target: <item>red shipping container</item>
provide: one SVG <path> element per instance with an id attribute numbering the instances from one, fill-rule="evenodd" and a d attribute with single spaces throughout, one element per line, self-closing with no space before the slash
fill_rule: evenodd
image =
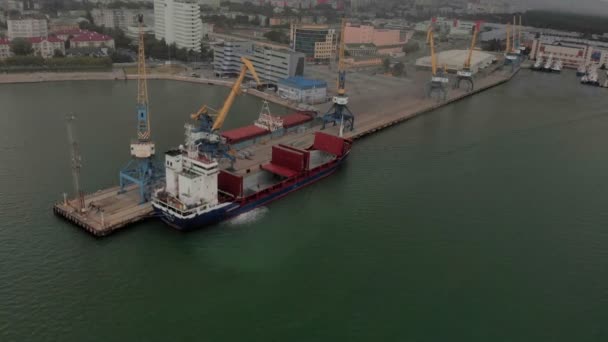
<path id="1" fill-rule="evenodd" d="M 218 190 L 228 193 L 232 195 L 237 198 L 241 197 L 243 193 L 243 177 L 226 171 L 221 169 L 218 176 Z"/>
<path id="2" fill-rule="evenodd" d="M 294 147 L 281 144 L 279 146 L 284 148 L 298 152 L 303 154 L 304 155 L 304 159 L 303 164 L 304 162 L 304 168 L 307 169 L 309 168 L 310 155 L 310 151 L 306 150 L 299 149 L 295 147 Z"/>
<path id="3" fill-rule="evenodd" d="M 328 153 L 332 154 L 338 157 L 342 156 L 344 152 L 344 141 L 342 138 L 331 135 L 321 132 L 315 132 L 315 138 L 313 146 L 314 149 L 324 151 Z"/>
<path id="4" fill-rule="evenodd" d="M 287 149 L 283 147 L 279 146 L 272 146 L 272 159 L 271 163 L 279 166 L 284 167 L 297 172 L 304 170 L 304 157 L 303 153 Z"/>

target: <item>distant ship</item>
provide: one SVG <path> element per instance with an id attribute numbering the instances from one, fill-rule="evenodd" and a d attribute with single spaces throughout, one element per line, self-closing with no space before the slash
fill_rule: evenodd
<path id="1" fill-rule="evenodd" d="M 542 56 L 538 56 L 533 66 L 532 67 L 533 70 L 541 70 L 544 63 L 544 58 L 543 60 Z"/>
<path id="2" fill-rule="evenodd" d="M 551 55 L 546 61 L 543 67 L 543 71 L 551 72 L 552 71 L 553 63 L 553 58 Z"/>
<path id="3" fill-rule="evenodd" d="M 551 68 L 551 71 L 554 72 L 560 73 L 562 71 L 563 65 L 562 61 L 561 60 L 556 60 Z"/>
<path id="4" fill-rule="evenodd" d="M 583 76 L 581 79 L 581 83 L 586 85 L 599 86 L 600 86 L 600 84 L 597 69 L 595 68 L 590 68 L 588 71 L 587 75 Z"/>
<path id="5" fill-rule="evenodd" d="M 586 75 L 587 73 L 587 67 L 583 64 L 581 64 L 578 68 L 576 73 L 577 77 L 581 77 Z"/>

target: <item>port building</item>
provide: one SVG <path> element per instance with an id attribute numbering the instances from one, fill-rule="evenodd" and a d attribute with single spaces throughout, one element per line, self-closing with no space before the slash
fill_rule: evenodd
<path id="1" fill-rule="evenodd" d="M 445 66 L 449 72 L 456 72 L 462 69 L 468 54 L 468 50 L 448 50 L 437 53 L 437 63 L 439 67 Z M 472 56 L 471 65 L 470 67 L 472 72 L 475 73 L 489 66 L 496 61 L 496 57 L 492 54 L 476 50 L 474 50 Z M 418 59 L 415 65 L 419 68 L 431 68 L 431 56 L 427 56 Z"/>
<path id="2" fill-rule="evenodd" d="M 278 81 L 278 95 L 283 98 L 306 104 L 316 104 L 326 102 L 327 96 L 327 83 L 321 80 L 309 79 L 299 76 L 295 76 Z"/>
<path id="3" fill-rule="evenodd" d="M 263 45 L 258 45 L 251 41 L 224 41 L 213 45 L 214 57 L 213 66 L 216 77 L 232 77 L 238 75 L 242 66 L 241 57 L 249 59 L 253 64 L 261 80 L 267 82 L 276 83 L 280 80 L 295 76 L 303 76 L 304 68 L 305 55 L 299 52 L 291 51 L 287 49 L 276 49 Z"/>
<path id="4" fill-rule="evenodd" d="M 200 17 L 200 8 L 197 1 L 191 0 L 154 0 L 154 15 L 155 37 L 159 40 L 164 39 L 167 44 L 171 44 L 175 43 L 179 48 L 183 48 L 197 52 L 201 52 L 201 41 L 203 37 L 203 28 L 202 21 Z"/>

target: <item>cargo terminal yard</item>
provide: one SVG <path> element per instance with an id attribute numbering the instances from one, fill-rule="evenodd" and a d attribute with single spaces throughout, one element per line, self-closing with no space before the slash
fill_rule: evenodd
<path id="1" fill-rule="evenodd" d="M 354 71 L 348 73 L 347 94 L 343 83 L 328 82 L 330 92 L 350 99 L 348 106 L 354 114 L 354 130 L 344 129 L 338 125 L 329 125 L 322 129 L 327 112 L 336 106 L 336 102 L 317 106 L 318 111 L 297 111 L 282 117 L 278 130 L 262 129 L 257 124 L 221 132 L 222 137 L 230 144 L 234 158 L 231 166 L 226 160 L 219 161 L 223 169 L 230 169 L 233 174 L 245 175 L 273 159 L 273 147 L 279 145 L 304 149 L 312 144 L 318 131 L 337 136 L 343 133 L 343 137 L 355 140 L 464 98 L 509 81 L 519 70 L 519 66 L 510 65 L 502 54 L 495 54 L 496 62 L 476 74 L 474 89 L 462 89 L 451 86 L 457 75 L 446 75 L 450 80 L 449 85 L 445 86 L 444 98 L 434 98 L 426 86 L 430 78 L 429 71 L 421 69 L 410 72 L 407 78 L 400 78 Z M 143 200 L 143 187 L 132 185 L 101 190 L 95 193 L 84 194 L 76 184 L 76 194 L 81 194 L 55 204 L 52 211 L 95 236 L 105 236 L 142 220 L 154 217 L 152 203 L 148 200 Z M 152 167 L 146 165 L 151 159 L 141 156 L 147 148 L 153 151 L 146 156 L 153 155 L 154 144 L 146 137 L 146 129 L 138 133 L 139 142 L 131 145 L 132 155 L 138 164 L 135 168 L 146 172 Z M 307 71 L 316 77 L 331 79 L 337 72 L 326 66 L 316 66 Z M 226 103 L 231 102 L 240 91 L 241 83 L 247 70 L 244 64 L 240 79 L 235 82 Z M 80 157 L 75 147 L 72 153 L 74 179 L 77 184 Z M 266 93 L 249 89 L 249 94 L 263 98 L 269 98 Z M 207 116 L 207 107 L 202 107 L 198 114 L 193 114 L 193 119 Z M 147 103 L 141 91 L 137 108 L 144 108 Z M 220 128 L 231 103 L 220 112 Z M 139 78 L 139 89 L 145 89 L 145 79 Z M 433 66 L 433 81 L 439 75 Z M 163 164 L 163 155 L 157 155 L 157 161 Z M 131 175 L 124 178 L 136 182 Z M 205 82 L 197 78 L 195 82 Z M 289 107 L 298 108 L 293 103 Z M 339 72 L 344 72 L 340 65 Z M 213 126 L 218 124 L 217 118 Z"/>

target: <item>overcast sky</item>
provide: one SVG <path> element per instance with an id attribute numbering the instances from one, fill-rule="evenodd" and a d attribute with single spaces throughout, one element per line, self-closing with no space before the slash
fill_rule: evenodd
<path id="1" fill-rule="evenodd" d="M 580 13 L 608 15 L 608 0 L 514 0 L 521 4 L 535 8 L 558 9 L 564 11 Z"/>

